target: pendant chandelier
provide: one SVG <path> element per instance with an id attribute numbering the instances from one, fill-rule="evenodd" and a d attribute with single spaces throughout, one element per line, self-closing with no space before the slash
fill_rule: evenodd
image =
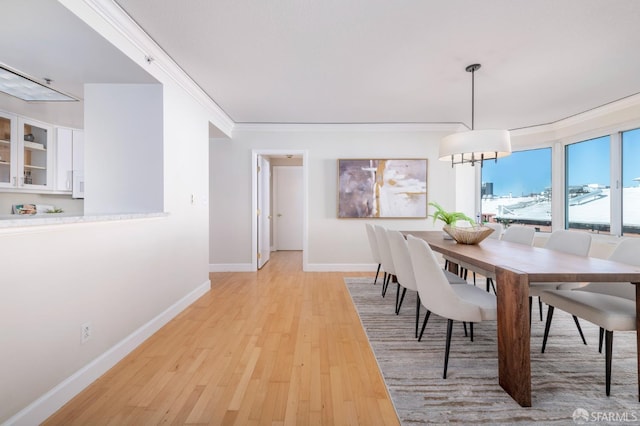
<path id="1" fill-rule="evenodd" d="M 511 154 L 511 150 L 510 135 L 508 130 L 496 130 L 492 129 L 484 130 L 475 130 L 474 125 L 474 98 L 475 72 L 482 66 L 479 64 L 471 64 L 464 69 L 468 72 L 472 73 L 472 118 L 471 122 L 472 126 L 470 131 L 454 133 L 443 138 L 440 143 L 439 148 L 439 159 L 443 161 L 450 161 L 451 165 L 469 163 L 473 166 L 478 161 L 482 167 L 483 161 L 493 159 L 497 162 L 497 158 L 507 156 Z"/>

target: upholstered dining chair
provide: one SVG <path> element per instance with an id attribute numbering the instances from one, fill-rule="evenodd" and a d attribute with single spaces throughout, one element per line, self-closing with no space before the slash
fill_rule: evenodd
<path id="1" fill-rule="evenodd" d="M 557 290 L 543 291 L 540 297 L 542 301 L 548 305 L 547 317 L 542 347 L 542 353 L 544 353 L 555 307 L 571 314 L 574 318 L 579 317 L 600 327 L 599 352 L 602 352 L 602 338 L 605 331 L 605 371 L 606 395 L 610 396 L 613 337 L 613 331 L 636 331 L 636 309 L 635 286 L 630 283 L 590 283 L 585 286 L 570 290 Z M 630 238 L 621 241 L 608 259 L 623 263 L 640 266 L 640 239 Z"/>
<path id="2" fill-rule="evenodd" d="M 382 264 L 379 252 L 378 245 L 376 238 L 376 234 L 373 225 L 366 223 L 365 225 L 368 239 L 372 256 L 374 262 L 378 264 L 376 273 L 373 284 L 375 285 L 377 282 L 377 280 Z M 383 277 L 383 282 L 386 278 L 386 271 Z"/>
<path id="3" fill-rule="evenodd" d="M 433 313 L 447 319 L 447 330 L 443 377 L 446 380 L 451 340 L 453 321 L 470 322 L 471 340 L 473 340 L 473 323 L 488 320 L 495 320 L 497 316 L 496 297 L 477 287 L 470 285 L 450 285 L 443 270 L 440 266 L 434 253 L 425 241 L 408 235 L 407 240 L 408 247 L 416 281 L 417 290 L 422 304 L 427 310 L 420 335 L 424 332 L 429 316 Z"/>
<path id="4" fill-rule="evenodd" d="M 515 224 L 508 227 L 503 233 L 501 240 L 526 245 L 532 245 L 535 237 L 535 228 L 521 225 L 515 225 Z"/>
<path id="5" fill-rule="evenodd" d="M 501 239 L 502 235 L 504 231 L 504 227 L 501 223 L 495 222 L 488 222 L 483 225 L 491 228 L 495 231 L 487 237 L 489 238 L 496 239 Z"/>
<path id="6" fill-rule="evenodd" d="M 382 292 L 382 296 L 385 297 L 388 286 L 391 281 L 396 282 L 395 269 L 385 228 L 379 225 L 374 225 L 375 234 L 382 266 L 386 274 L 385 280 L 383 281 Z"/>
<path id="7" fill-rule="evenodd" d="M 579 256 L 587 256 L 589 252 L 591 244 L 591 235 L 585 232 L 572 231 L 566 230 L 559 230 L 552 233 L 544 246 L 547 249 Z M 557 289 L 559 285 L 563 285 L 563 288 L 572 287 L 579 287 L 581 283 L 543 283 L 531 282 L 529 288 L 529 299 L 530 321 L 531 322 L 532 301 L 534 297 L 539 297 L 542 292 L 546 290 L 553 290 Z M 543 321 L 542 300 L 538 299 L 540 314 L 540 321 Z M 578 321 L 576 319 L 576 324 L 585 345 L 586 342 Z"/>
<path id="8" fill-rule="evenodd" d="M 397 278 L 398 286 L 403 288 L 401 297 L 398 302 L 398 293 L 396 299 L 396 313 L 398 315 L 407 290 L 411 290 L 417 292 L 417 286 L 406 239 L 401 232 L 392 230 L 386 230 Z M 468 284 L 456 275 L 450 272 L 444 271 L 447 278 L 450 284 Z M 417 294 L 415 333 L 415 337 L 418 338 L 418 329 L 421 303 L 419 294 Z"/>
<path id="9" fill-rule="evenodd" d="M 504 230 L 504 226 L 500 223 L 492 222 L 488 222 L 483 225 L 495 230 L 487 238 L 494 239 L 500 239 Z M 467 280 L 468 276 L 469 266 L 458 263 L 459 266 L 458 269 L 459 276 L 465 280 Z M 472 277 L 474 285 L 476 284 L 476 271 L 486 276 L 486 271 L 480 271 L 476 269 L 471 269 L 472 273 Z M 450 262 L 456 263 L 456 261 L 450 258 L 445 256 L 445 260 L 447 263 Z M 487 291 L 489 291 L 489 282 L 487 282 Z"/>
<path id="10" fill-rule="evenodd" d="M 405 296 L 407 289 L 417 292 L 417 287 L 415 279 L 406 241 L 404 237 L 399 231 L 387 230 L 387 236 L 393 261 L 397 276 L 398 285 L 403 287 L 402 295 L 399 301 L 396 296 L 396 314 L 399 314 L 401 306 Z M 420 298 L 418 294 L 417 298 L 415 328 L 415 337 L 418 338 L 418 329 L 420 310 Z"/>
<path id="11" fill-rule="evenodd" d="M 502 233 L 501 240 L 503 241 L 532 246 L 535 235 L 535 228 L 521 225 L 511 225 Z M 496 294 L 494 282 L 495 277 L 495 273 L 486 273 L 486 291 L 490 291 L 491 287 Z"/>

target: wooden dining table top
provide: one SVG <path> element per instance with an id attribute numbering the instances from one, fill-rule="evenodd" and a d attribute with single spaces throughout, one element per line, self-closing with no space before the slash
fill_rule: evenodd
<path id="1" fill-rule="evenodd" d="M 569 254 L 543 248 L 492 239 L 486 239 L 479 244 L 471 245 L 459 244 L 452 240 L 444 239 L 441 231 L 404 231 L 405 236 L 409 234 L 426 241 L 432 249 L 444 255 L 449 256 L 491 272 L 495 272 L 496 267 L 503 267 L 528 275 L 530 282 L 576 282 L 593 281 L 606 282 L 610 281 L 623 282 L 640 282 L 640 267 L 604 259 Z"/>

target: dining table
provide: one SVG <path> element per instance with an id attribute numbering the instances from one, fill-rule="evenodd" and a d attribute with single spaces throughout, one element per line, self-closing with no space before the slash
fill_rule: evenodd
<path id="1" fill-rule="evenodd" d="M 538 247 L 519 244 L 493 239 L 486 239 L 478 244 L 460 244 L 453 240 L 443 238 L 443 231 L 404 231 L 403 235 L 412 235 L 427 242 L 432 250 L 459 262 L 495 274 L 495 283 L 497 294 L 497 321 L 498 377 L 500 386 L 519 404 L 524 407 L 530 407 L 532 403 L 530 345 L 529 282 L 630 282 L 636 286 L 636 333 L 638 349 L 638 391 L 640 397 L 640 267 L 598 258 L 573 255 Z"/>

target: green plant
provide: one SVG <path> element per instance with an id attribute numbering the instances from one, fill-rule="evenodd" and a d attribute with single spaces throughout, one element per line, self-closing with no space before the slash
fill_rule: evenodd
<path id="1" fill-rule="evenodd" d="M 438 220 L 442 221 L 447 225 L 454 227 L 458 220 L 463 220 L 468 221 L 471 225 L 475 224 L 473 220 L 462 212 L 448 212 L 443 209 L 438 203 L 434 202 L 430 202 L 429 205 L 435 208 L 435 212 L 430 216 L 434 218 L 434 223 Z"/>

